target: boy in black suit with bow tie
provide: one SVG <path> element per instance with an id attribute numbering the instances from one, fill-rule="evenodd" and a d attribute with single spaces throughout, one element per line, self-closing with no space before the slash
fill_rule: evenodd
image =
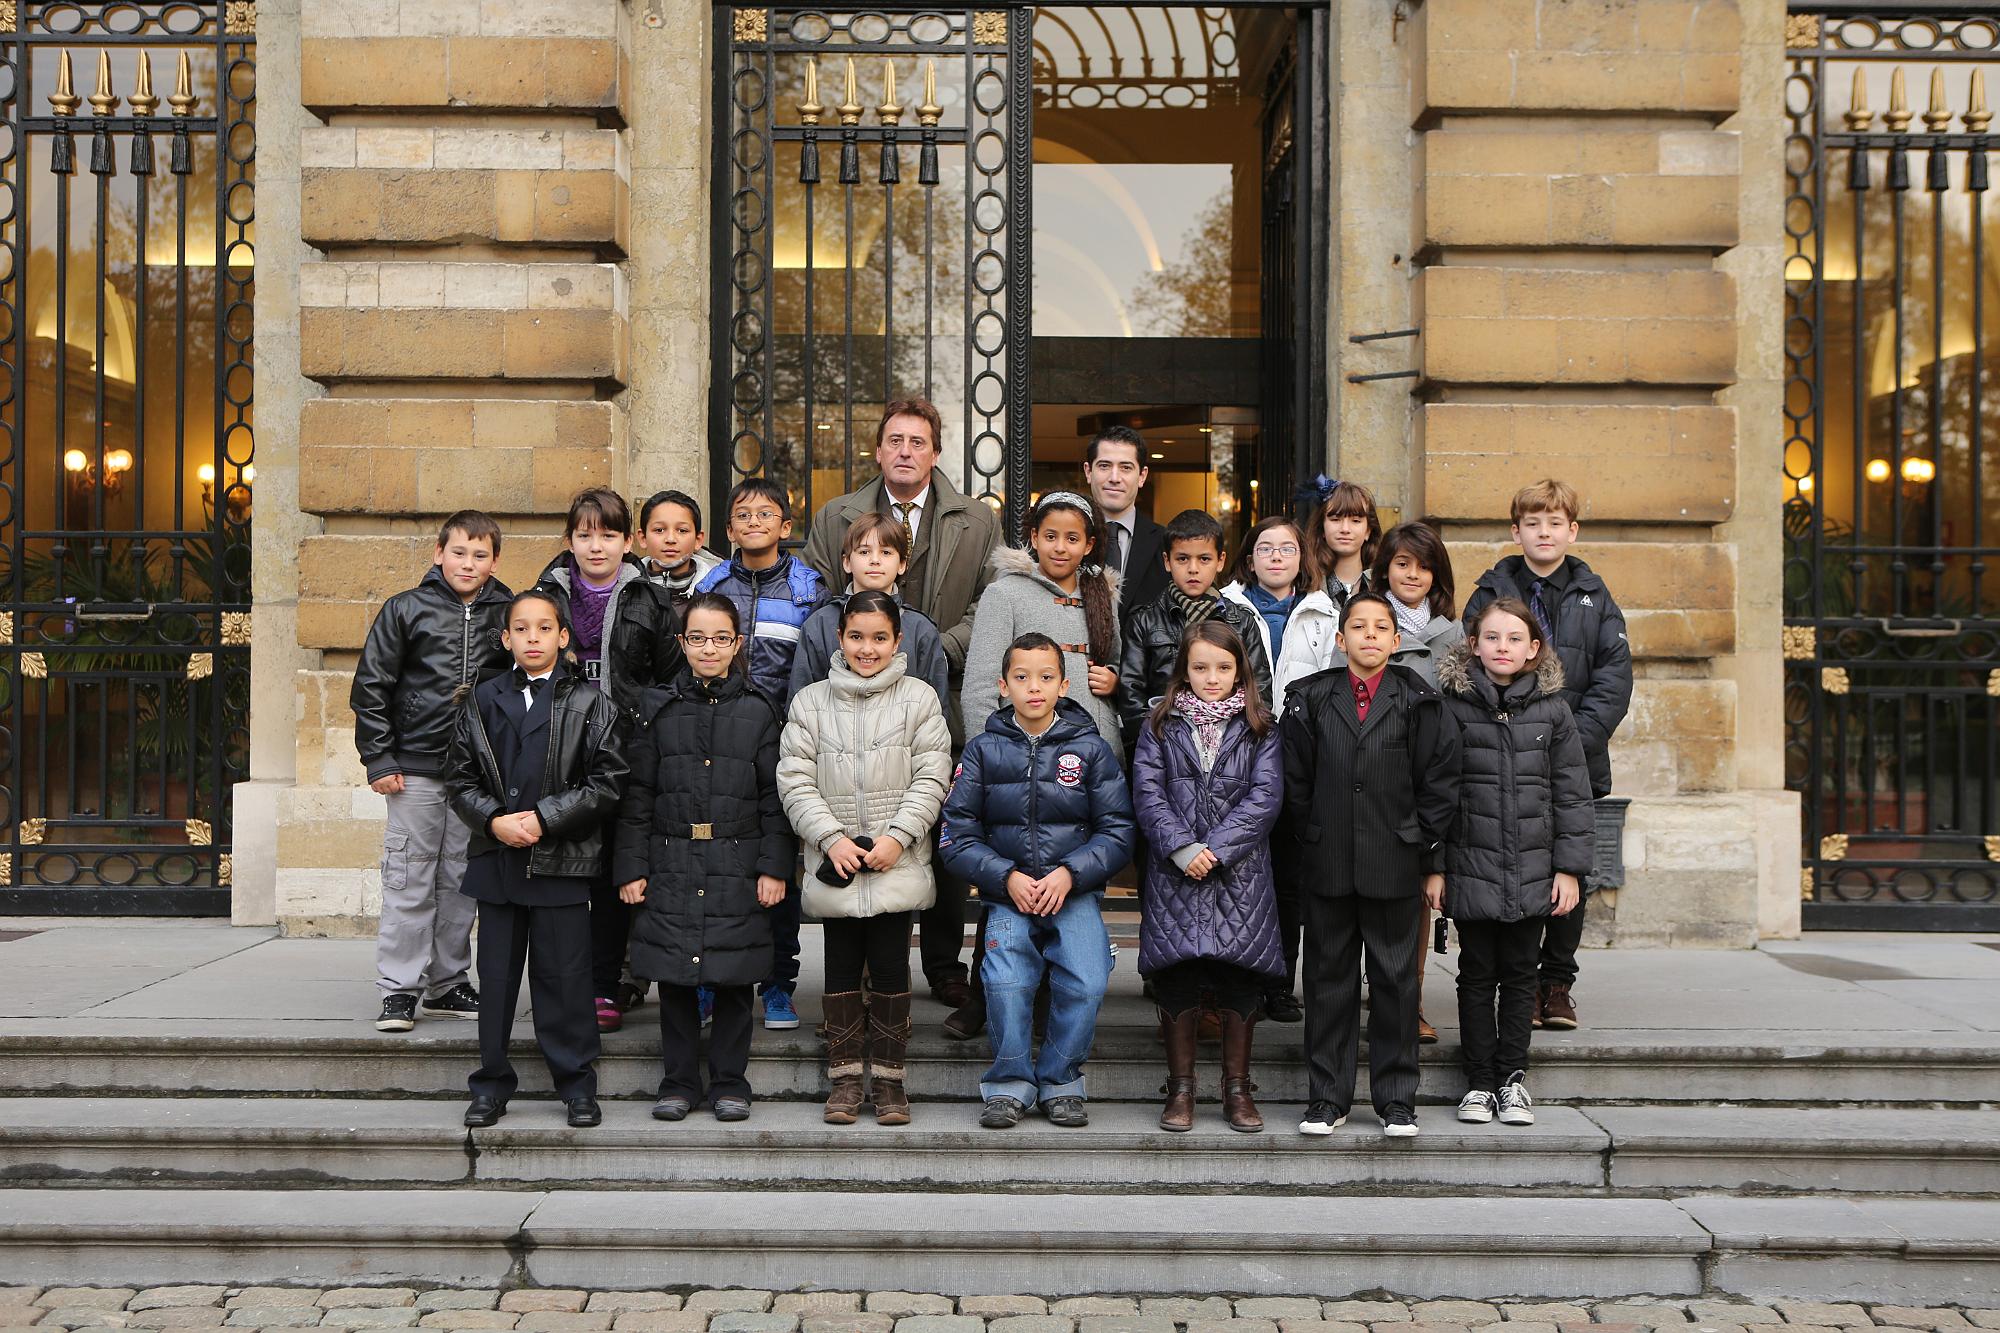
<path id="1" fill-rule="evenodd" d="M 627 772 L 616 729 L 617 711 L 610 698 L 566 671 L 560 658 L 570 639 L 562 611 L 549 594 L 538 590 L 517 594 L 508 608 L 503 640 L 515 668 L 476 687 L 462 702 L 452 741 L 450 791 L 453 809 L 471 828 L 471 850 L 462 891 L 478 903 L 477 969 L 487 999 L 478 1018 L 482 1065 L 468 1080 L 472 1098 L 464 1119 L 468 1127 L 488 1127 L 504 1115 L 517 1081 L 507 1053 L 525 965 L 528 974 L 536 1036 L 571 1127 L 599 1125 L 595 1065 L 600 1049 L 591 993 L 590 884 L 605 859 L 603 833 Z"/>

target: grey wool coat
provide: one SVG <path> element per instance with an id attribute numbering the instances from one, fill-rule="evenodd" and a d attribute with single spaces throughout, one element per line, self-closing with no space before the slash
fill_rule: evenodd
<path id="1" fill-rule="evenodd" d="M 1029 551 L 1003 546 L 992 554 L 993 577 L 981 597 L 974 617 L 971 641 L 966 653 L 962 702 L 964 735 L 975 736 L 984 731 L 987 719 L 1000 704 L 999 679 L 1006 650 L 1017 636 L 1038 631 L 1063 646 L 1069 697 L 1083 707 L 1103 739 L 1122 754 L 1122 731 L 1115 698 L 1091 695 L 1088 686 L 1087 628 L 1083 606 L 1041 572 Z M 1119 646 L 1115 616 L 1110 660 L 1100 665 L 1117 668 Z M 1114 609 L 1118 594 L 1116 573 L 1108 573 Z"/>

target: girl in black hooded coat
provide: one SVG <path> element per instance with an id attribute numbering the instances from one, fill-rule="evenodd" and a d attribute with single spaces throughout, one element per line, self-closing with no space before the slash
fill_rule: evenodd
<path id="1" fill-rule="evenodd" d="M 1428 876 L 1424 889 L 1431 905 L 1457 922 L 1461 954 L 1457 984 L 1463 1057 L 1469 1088 L 1457 1110 L 1460 1122 L 1533 1124 L 1533 1102 L 1525 1087 L 1541 938 L 1547 917 L 1574 911 L 1580 899 L 1580 879 L 1592 866 L 1594 823 L 1589 773 L 1575 722 L 1561 695 L 1562 668 L 1555 652 L 1546 650 L 1526 604 L 1503 598 L 1482 609 L 1473 638 L 1452 649 L 1438 669 L 1441 690 L 1460 731 L 1462 765 L 1457 819 L 1444 847 L 1444 874 Z"/>

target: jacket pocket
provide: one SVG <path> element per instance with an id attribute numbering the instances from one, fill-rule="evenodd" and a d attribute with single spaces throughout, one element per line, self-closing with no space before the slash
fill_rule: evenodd
<path id="1" fill-rule="evenodd" d="M 1420 828 L 1413 820 L 1399 825 L 1396 831 L 1399 839 L 1406 844 L 1420 847 L 1424 845 L 1425 841 Z"/>

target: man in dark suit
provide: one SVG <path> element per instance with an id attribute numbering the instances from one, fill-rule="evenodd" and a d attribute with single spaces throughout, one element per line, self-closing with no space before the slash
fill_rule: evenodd
<path id="1" fill-rule="evenodd" d="M 1122 621 L 1137 607 L 1147 605 L 1162 594 L 1168 581 L 1162 557 L 1165 545 L 1164 528 L 1138 506 L 1139 497 L 1149 474 L 1144 438 L 1128 426 L 1112 425 L 1100 430 L 1086 448 L 1085 479 L 1095 501 L 1107 518 L 1106 565 L 1121 575 L 1119 612 Z"/>
<path id="2" fill-rule="evenodd" d="M 1300 838 L 1304 909 L 1305 1036 L 1310 1104 L 1299 1128 L 1303 1135 L 1328 1135 L 1346 1119 L 1356 1081 L 1362 953 L 1366 953 L 1370 990 L 1368 1030 L 1372 1099 L 1385 1135 L 1414 1137 L 1418 1065 L 1418 983 L 1423 947 L 1422 877 L 1456 816 L 1460 761 L 1457 729 L 1434 689 L 1408 668 L 1388 664 L 1399 642 L 1395 613 L 1381 594 L 1363 592 L 1346 603 L 1337 642 L 1348 663 L 1304 678 L 1288 690 L 1282 730 L 1287 813 Z"/>

